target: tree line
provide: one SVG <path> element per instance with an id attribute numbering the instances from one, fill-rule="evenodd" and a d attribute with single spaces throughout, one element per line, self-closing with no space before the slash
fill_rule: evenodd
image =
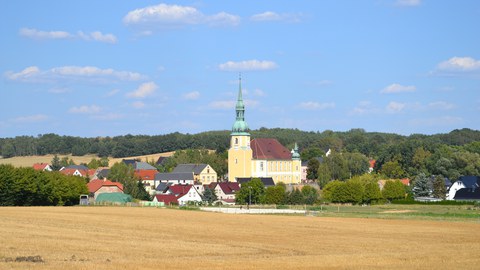
<path id="1" fill-rule="evenodd" d="M 229 141 L 230 131 L 224 130 L 222 131 L 211 131 L 194 134 L 183 134 L 178 132 L 162 135 L 149 136 L 145 135 L 129 135 L 110 137 L 85 138 L 72 136 L 62 136 L 55 134 L 40 134 L 36 136 L 19 136 L 12 138 L 0 138 L 1 155 L 5 158 L 16 156 L 22 156 L 56 154 L 72 154 L 78 156 L 89 154 L 96 154 L 101 157 L 121 157 L 134 156 L 188 149 L 209 149 L 222 152 L 229 148 Z M 354 129 L 344 132 L 336 132 L 329 130 L 313 132 L 302 131 L 297 129 L 271 128 L 262 128 L 250 131 L 252 138 L 275 138 L 289 148 L 293 148 L 295 141 L 303 149 L 314 147 L 324 150 L 331 149 L 339 151 L 358 152 L 370 157 L 375 158 L 385 155 L 385 152 L 397 147 L 410 147 L 413 145 L 422 146 L 431 153 L 431 149 L 440 145 L 460 146 L 480 141 L 480 131 L 468 129 L 455 130 L 446 134 L 425 135 L 415 134 L 409 136 L 387 133 L 367 132 L 362 129 Z"/>

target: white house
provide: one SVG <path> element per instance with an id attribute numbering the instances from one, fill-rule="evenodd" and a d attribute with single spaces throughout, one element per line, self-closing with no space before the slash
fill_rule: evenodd
<path id="1" fill-rule="evenodd" d="M 478 188 L 479 188 L 479 183 L 480 177 L 476 176 L 461 176 L 460 179 L 453 183 L 448 190 L 447 196 L 446 200 L 454 200 L 456 195 L 458 191 L 465 188 L 474 190 Z"/>
<path id="2" fill-rule="evenodd" d="M 158 185 L 160 183 L 169 183 L 173 185 L 193 185 L 194 183 L 194 176 L 192 172 L 186 173 L 156 173 L 155 176 L 155 182 L 154 186 Z"/>
<path id="3" fill-rule="evenodd" d="M 236 196 L 234 195 L 240 190 L 240 186 L 238 182 L 223 182 L 219 183 L 216 183 L 214 188 L 213 189 L 216 195 L 218 200 L 222 201 L 227 204 L 234 204 Z M 210 188 L 212 188 L 212 185 L 210 185 Z"/>
<path id="4" fill-rule="evenodd" d="M 179 205 L 185 205 L 191 202 L 195 202 L 198 203 L 202 202 L 202 198 L 200 194 L 197 190 L 193 185 L 174 185 L 169 187 L 167 193 L 169 194 L 173 194 L 176 196 Z"/>

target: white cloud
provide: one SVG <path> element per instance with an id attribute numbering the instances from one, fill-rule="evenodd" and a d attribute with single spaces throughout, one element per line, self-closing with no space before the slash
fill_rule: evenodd
<path id="1" fill-rule="evenodd" d="M 382 93 L 388 93 L 386 94 L 393 93 L 412 92 L 416 91 L 416 87 L 414 86 L 405 86 L 395 83 L 386 87 L 379 92 Z"/>
<path id="2" fill-rule="evenodd" d="M 134 108 L 139 109 L 140 109 L 145 107 L 145 103 L 144 103 L 140 101 L 135 101 L 137 102 L 133 102 L 132 105 Z"/>
<path id="3" fill-rule="evenodd" d="M 335 103 L 332 102 L 328 103 L 321 103 L 309 101 L 307 102 L 303 102 L 299 104 L 299 107 L 303 109 L 310 110 L 321 110 L 335 108 Z"/>
<path id="4" fill-rule="evenodd" d="M 394 102 L 390 102 L 386 107 L 387 112 L 392 113 L 397 113 L 402 111 L 406 106 L 406 104 L 404 103 Z"/>
<path id="5" fill-rule="evenodd" d="M 92 41 L 90 40 L 96 41 L 114 44 L 117 43 L 117 38 L 115 35 L 111 34 L 103 34 L 102 32 L 98 31 L 92 32 L 89 34 L 87 34 L 81 31 L 78 31 L 77 36 L 82 39 L 88 41 Z"/>
<path id="6" fill-rule="evenodd" d="M 95 114 L 100 112 L 101 110 L 102 109 L 98 106 L 94 105 L 87 106 L 89 105 L 82 105 L 84 106 L 74 107 L 70 108 L 69 111 L 70 113 L 81 114 Z"/>
<path id="7" fill-rule="evenodd" d="M 250 18 L 250 20 L 259 22 L 264 21 L 280 21 L 295 22 L 299 22 L 302 16 L 301 14 L 291 14 L 289 13 L 279 14 L 275 12 L 269 11 L 253 15 Z"/>
<path id="8" fill-rule="evenodd" d="M 187 93 L 183 94 L 183 98 L 187 100 L 195 100 L 199 98 L 200 96 L 200 92 L 196 91 L 194 91 Z"/>
<path id="9" fill-rule="evenodd" d="M 207 17 L 207 21 L 210 25 L 214 25 L 227 26 L 225 25 L 235 26 L 239 25 L 241 20 L 239 16 L 223 12 L 220 12 L 220 13 L 210 16 Z"/>
<path id="10" fill-rule="evenodd" d="M 269 70 L 274 69 L 278 66 L 275 62 L 271 61 L 248 60 L 247 60 L 245 61 L 241 61 L 237 62 L 229 61 L 218 66 L 220 70 L 227 71 L 250 71 Z"/>
<path id="11" fill-rule="evenodd" d="M 137 89 L 132 92 L 127 93 L 127 95 L 125 96 L 132 98 L 144 98 L 154 93 L 158 87 L 154 82 L 148 82 L 140 85 Z"/>
<path id="12" fill-rule="evenodd" d="M 395 5 L 400 6 L 410 7 L 415 6 L 419 6 L 421 4 L 421 0 L 397 0 L 395 3 Z"/>
<path id="13" fill-rule="evenodd" d="M 475 60 L 474 58 L 468 57 L 452 57 L 452 58 L 437 65 L 437 70 L 442 71 L 469 71 L 480 70 L 480 60 Z"/>
<path id="14" fill-rule="evenodd" d="M 42 71 L 36 66 L 30 66 L 21 71 L 16 73 L 11 71 L 6 72 L 5 75 L 8 79 L 26 82 L 46 82 L 55 81 L 59 79 L 68 79 L 72 80 L 77 79 L 83 80 L 106 81 L 116 80 L 127 81 L 137 81 L 145 78 L 145 76 L 136 72 L 122 71 L 117 71 L 113 69 L 103 69 L 92 66 L 69 66 L 55 67 L 48 70 Z"/>
<path id="15" fill-rule="evenodd" d="M 14 73 L 10 71 L 6 73 L 7 78 L 8 78 L 11 80 L 17 80 L 28 79 L 36 76 L 40 73 L 40 69 L 36 66 L 30 66 L 21 71 L 17 73 Z"/>
<path id="16" fill-rule="evenodd" d="M 78 31 L 76 35 L 65 31 L 41 31 L 36 29 L 30 28 L 21 28 L 18 33 L 22 36 L 35 39 L 73 39 L 77 38 L 89 41 L 92 40 L 96 41 L 109 43 L 113 44 L 117 42 L 116 36 L 112 34 L 103 34 L 99 31 L 95 31 L 87 34 L 82 31 Z"/>
<path id="17" fill-rule="evenodd" d="M 123 22 L 127 25 L 140 25 L 153 28 L 171 28 L 180 27 L 188 25 L 206 24 L 215 25 L 238 25 L 241 17 L 224 12 L 222 12 L 212 15 L 206 15 L 194 7 L 190 6 L 172 5 L 162 4 L 136 9 L 130 12 L 123 18 Z M 151 30 L 146 30 L 151 34 Z"/>
<path id="18" fill-rule="evenodd" d="M 362 115 L 378 111 L 379 110 L 373 107 L 371 102 L 369 101 L 362 101 L 360 102 L 359 102 L 358 106 L 354 107 L 352 111 L 349 113 L 352 115 Z"/>
<path id="19" fill-rule="evenodd" d="M 43 114 L 37 114 L 35 115 L 23 116 L 12 119 L 11 121 L 17 123 L 33 123 L 46 121 L 48 118 L 49 117 Z"/>
<path id="20" fill-rule="evenodd" d="M 428 104 L 428 108 L 438 110 L 450 110 L 455 108 L 456 107 L 455 104 L 450 103 L 443 101 L 435 101 L 437 102 L 432 102 Z"/>
<path id="21" fill-rule="evenodd" d="M 66 39 L 74 37 L 73 35 L 67 32 L 63 31 L 41 31 L 36 29 L 30 28 L 22 28 L 18 31 L 20 35 L 25 37 L 37 39 Z"/>

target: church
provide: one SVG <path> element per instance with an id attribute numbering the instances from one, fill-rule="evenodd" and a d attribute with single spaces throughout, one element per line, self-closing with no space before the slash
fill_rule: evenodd
<path id="1" fill-rule="evenodd" d="M 245 107 L 242 96 L 241 79 L 239 85 L 238 97 L 236 104 L 236 119 L 232 128 L 230 143 L 230 147 L 228 151 L 228 181 L 235 182 L 241 178 L 249 178 L 253 177 L 266 178 L 272 178 L 275 183 L 282 182 L 286 184 L 297 184 L 301 182 L 301 161 L 297 144 L 295 144 L 295 148 L 291 151 L 281 144 L 276 139 L 270 138 L 259 138 L 251 140 L 248 125 L 245 120 Z"/>

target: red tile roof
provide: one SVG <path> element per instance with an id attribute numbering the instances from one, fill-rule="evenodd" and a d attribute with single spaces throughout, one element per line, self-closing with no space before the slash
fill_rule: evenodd
<path id="1" fill-rule="evenodd" d="M 376 163 L 376 160 L 369 160 L 370 168 L 374 168 Z"/>
<path id="2" fill-rule="evenodd" d="M 179 198 L 183 196 L 188 193 L 188 191 L 194 186 L 190 185 L 174 185 L 169 187 L 169 191 L 174 194 L 175 194 L 176 197 Z"/>
<path id="3" fill-rule="evenodd" d="M 134 173 L 134 175 L 138 177 L 142 180 L 154 180 L 155 178 L 155 174 L 159 172 L 156 170 L 136 170 Z"/>
<path id="4" fill-rule="evenodd" d="M 105 179 L 103 180 L 99 179 L 95 179 L 95 180 L 90 181 L 87 185 L 88 188 L 90 193 L 93 193 L 100 189 L 101 187 L 106 186 L 116 186 L 121 190 L 123 191 L 123 186 L 121 183 L 117 182 L 113 182 L 109 180 Z"/>
<path id="5" fill-rule="evenodd" d="M 268 138 L 259 138 L 252 140 L 250 145 L 253 152 L 253 158 L 256 159 L 282 160 L 291 160 L 292 156 L 291 152 L 285 147 L 279 143 L 276 139 Z"/>
<path id="6" fill-rule="evenodd" d="M 36 163 L 33 165 L 33 169 L 38 170 L 44 170 L 46 166 L 50 165 L 46 163 Z"/>
<path id="7" fill-rule="evenodd" d="M 403 178 L 405 179 L 400 179 L 400 183 L 401 181 L 405 186 L 409 186 L 410 184 L 410 180 L 407 178 Z"/>
<path id="8" fill-rule="evenodd" d="M 64 169 L 60 171 L 59 172 L 65 175 L 74 175 L 74 174 L 77 170 L 78 169 Z M 86 172 L 82 170 L 78 170 L 80 174 L 83 176 L 85 176 Z"/>
<path id="9" fill-rule="evenodd" d="M 240 187 L 238 182 L 223 182 L 218 184 L 224 193 L 224 194 L 228 195 L 231 194 L 235 194 L 236 191 L 240 190 Z"/>
<path id="10" fill-rule="evenodd" d="M 174 194 L 159 194 L 154 196 L 156 198 L 158 202 L 163 202 L 168 205 L 169 204 L 173 203 L 178 204 L 178 201 Z"/>

